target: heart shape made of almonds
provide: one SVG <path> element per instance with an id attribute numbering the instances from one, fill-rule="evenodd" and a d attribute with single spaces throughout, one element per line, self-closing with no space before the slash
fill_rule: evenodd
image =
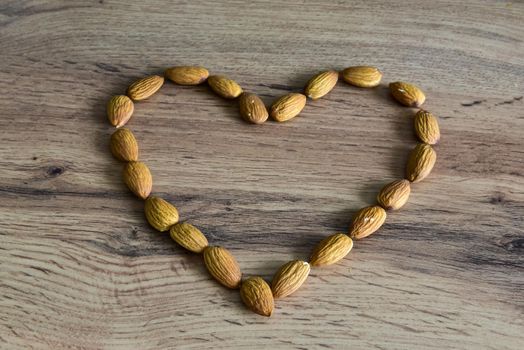
<path id="1" fill-rule="evenodd" d="M 431 113 L 419 108 L 414 117 L 414 130 L 420 141 L 411 152 L 408 159 L 405 178 L 394 181 L 384 186 L 377 196 L 377 204 L 362 208 L 354 216 L 347 233 L 336 233 L 327 237 L 317 244 L 308 260 L 293 260 L 281 266 L 275 274 L 270 286 L 262 277 L 243 278 L 238 262 L 228 250 L 222 247 L 209 245 L 207 238 L 197 227 L 187 222 L 179 222 L 179 213 L 175 206 L 161 198 L 152 195 L 152 176 L 149 169 L 138 157 L 138 143 L 132 132 L 124 126 L 133 115 L 135 103 L 150 97 L 162 87 L 166 78 L 179 85 L 198 85 L 206 82 L 215 93 L 225 99 L 238 99 L 240 115 L 248 122 L 261 125 L 270 117 L 278 122 L 286 122 L 298 116 L 304 108 L 308 100 L 316 100 L 328 94 L 335 86 L 340 76 L 348 84 L 362 88 L 373 88 L 380 84 L 383 75 L 377 68 L 369 66 L 353 66 L 340 71 L 328 70 L 315 75 L 307 84 L 303 92 L 289 93 L 277 99 L 268 110 L 261 99 L 253 93 L 245 92 L 237 82 L 223 75 L 210 75 L 206 68 L 195 66 L 179 66 L 166 69 L 164 76 L 154 75 L 143 78 L 130 85 L 125 95 L 116 95 L 109 100 L 107 107 L 108 121 L 117 129 L 111 136 L 110 145 L 113 156 L 124 163 L 123 179 L 128 188 L 138 197 L 145 201 L 144 209 L 146 218 L 150 225 L 161 232 L 169 231 L 171 237 L 182 247 L 194 253 L 203 255 L 204 264 L 212 277 L 225 287 L 240 290 L 240 296 L 245 305 L 255 313 L 269 317 L 274 311 L 274 299 L 286 297 L 296 291 L 307 279 L 311 268 L 335 264 L 346 256 L 353 247 L 353 240 L 359 240 L 372 234 L 384 224 L 388 210 L 399 210 L 407 201 L 411 191 L 411 183 L 419 182 L 429 175 L 436 161 L 436 153 L 433 147 L 440 139 L 438 119 Z M 389 84 L 390 93 L 403 106 L 418 108 L 425 102 L 425 95 L 417 86 L 403 82 L 394 82 Z"/>

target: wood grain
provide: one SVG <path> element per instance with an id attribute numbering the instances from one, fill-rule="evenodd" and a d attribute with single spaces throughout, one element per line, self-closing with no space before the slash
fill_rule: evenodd
<path id="1" fill-rule="evenodd" d="M 522 30 L 524 3 L 497 1 L 354 1 L 350 2 L 269 0 L 249 3 L 238 1 L 1 1 L 0 6 L 0 141 L 0 344 L 2 349 L 212 349 L 220 348 L 280 349 L 519 349 L 524 341 L 524 112 L 524 34 Z M 401 177 L 408 152 L 416 143 L 412 127 L 413 110 L 395 105 L 384 84 L 403 79 L 421 86 L 428 96 L 425 107 L 440 118 L 442 135 L 436 167 L 428 179 L 413 186 L 410 202 L 400 211 L 390 214 L 383 229 L 357 244 L 348 258 L 331 268 L 315 269 L 298 293 L 277 302 L 275 314 L 267 320 L 244 309 L 237 292 L 222 288 L 207 275 L 200 257 L 187 252 L 146 224 L 142 203 L 130 194 L 121 181 L 121 164 L 111 157 L 107 144 L 112 130 L 105 117 L 105 103 L 113 94 L 122 93 L 131 81 L 178 64 L 198 64 L 236 79 L 246 90 L 260 94 L 266 103 L 289 91 L 299 91 L 316 72 L 362 64 L 377 65 L 384 73 L 383 86 L 370 90 L 353 88 L 341 82 L 324 98 L 308 104 L 301 116 L 287 123 L 253 126 L 241 121 L 235 103 L 218 98 L 205 87 L 178 87 L 168 82 L 155 97 L 138 105 L 129 125 L 139 140 L 141 159 L 152 168 L 155 193 L 177 204 L 182 218 L 199 226 L 213 244 L 225 245 L 235 254 L 245 275 L 260 275 L 269 280 L 279 265 L 293 258 L 305 259 L 318 240 L 337 231 L 346 232 L 352 213 L 374 201 L 377 191 L 386 183 Z"/>

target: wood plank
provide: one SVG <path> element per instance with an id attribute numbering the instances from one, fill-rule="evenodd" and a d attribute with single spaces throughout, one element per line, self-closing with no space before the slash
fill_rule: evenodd
<path id="1" fill-rule="evenodd" d="M 3 111 L 0 120 L 0 341 L 6 349 L 178 349 L 245 348 L 320 349 L 324 348 L 423 349 L 461 348 L 518 349 L 524 341 L 524 218 L 524 86 L 523 3 L 486 1 L 345 2 L 261 1 L 247 5 L 239 1 L 48 1 L 4 1 L 0 7 L 0 105 Z M 428 179 L 415 185 L 407 207 L 390 214 L 382 230 L 355 245 L 349 257 L 335 266 L 314 270 L 298 293 L 277 302 L 275 314 L 268 320 L 245 310 L 237 292 L 224 289 L 209 277 L 199 257 L 187 252 L 146 224 L 142 203 L 130 194 L 121 181 L 121 166 L 108 152 L 108 138 L 112 131 L 105 117 L 105 104 L 112 94 L 122 93 L 132 80 L 180 64 L 202 64 L 215 73 L 231 75 L 247 90 L 259 94 L 267 104 L 288 91 L 299 91 L 315 72 L 361 64 L 377 65 L 385 73 L 382 87 L 365 91 L 341 83 L 326 97 L 308 104 L 300 117 L 283 124 L 248 125 L 239 118 L 236 103 L 218 98 L 205 87 L 179 87 L 167 82 L 158 95 L 138 104 L 129 125 L 139 140 L 141 158 L 152 168 L 155 193 L 177 204 L 182 218 L 202 228 L 212 244 L 227 246 L 235 254 L 245 275 L 260 275 L 269 280 L 278 266 L 291 259 L 306 259 L 317 241 L 330 234 L 346 231 L 352 214 L 361 207 L 373 203 L 380 186 L 402 176 L 408 152 L 417 143 L 412 130 L 413 111 L 396 105 L 387 92 L 386 82 L 403 79 L 420 85 L 429 97 L 424 107 L 438 115 L 442 132 L 436 168 Z"/>

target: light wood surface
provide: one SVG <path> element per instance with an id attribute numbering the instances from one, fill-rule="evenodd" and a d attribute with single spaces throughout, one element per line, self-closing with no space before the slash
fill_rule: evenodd
<path id="1" fill-rule="evenodd" d="M 247 3 L 240 1 L 1 1 L 0 8 L 0 349 L 21 349 L 521 349 L 524 342 L 524 60 L 523 3 L 499 1 L 264 1 Z M 185 88 L 168 83 L 150 100 L 138 104 L 129 125 L 139 140 L 141 159 L 152 168 L 155 193 L 177 204 L 182 218 L 200 227 L 212 244 L 226 246 L 235 254 L 245 275 L 260 275 L 269 280 L 278 266 L 291 259 L 306 259 L 315 243 L 329 234 L 346 231 L 353 212 L 374 202 L 377 191 L 386 183 L 402 176 L 407 155 L 416 142 L 412 128 L 413 110 L 398 106 L 389 96 L 385 83 L 401 79 L 422 86 L 428 97 L 425 107 L 439 117 L 442 134 L 436 167 L 428 179 L 415 185 L 406 208 L 390 214 L 384 227 L 370 238 L 357 242 L 350 256 L 333 267 L 314 269 L 303 287 L 295 294 L 278 302 L 272 318 L 260 317 L 243 308 L 238 292 L 224 289 L 209 277 L 199 256 L 187 252 L 146 224 L 142 202 L 130 194 L 121 180 L 121 164 L 111 157 L 107 145 L 112 129 L 105 118 L 105 102 L 135 79 L 179 64 L 199 64 L 236 79 L 246 90 L 260 94 L 267 104 L 284 93 L 301 90 L 308 78 L 321 70 L 366 64 L 378 66 L 384 73 L 383 86 L 368 91 L 341 83 L 325 98 L 308 104 L 300 117 L 283 124 L 248 125 L 239 118 L 236 103 L 217 98 L 206 86 Z"/>

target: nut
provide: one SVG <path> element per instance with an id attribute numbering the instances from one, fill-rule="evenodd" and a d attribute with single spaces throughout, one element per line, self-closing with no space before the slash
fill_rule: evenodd
<path id="1" fill-rule="evenodd" d="M 170 230 L 170 237 L 174 240 L 180 245 L 190 251 L 197 253 L 201 253 L 208 245 L 208 241 L 204 234 L 200 230 L 194 226 L 185 222 L 181 222 L 183 223 L 178 223 L 172 226 Z"/>
<path id="2" fill-rule="evenodd" d="M 418 144 L 412 151 L 409 156 L 406 169 L 406 176 L 409 181 L 414 182 L 418 182 L 422 180 L 428 176 L 433 168 L 436 161 L 437 154 L 434 150 L 431 145 L 425 144 Z"/>
<path id="3" fill-rule="evenodd" d="M 415 131 L 420 140 L 425 143 L 432 145 L 436 144 L 440 139 L 440 131 L 438 121 L 436 117 L 432 114 L 424 110 L 419 110 L 416 114 L 414 120 L 414 125 Z"/>
<path id="4" fill-rule="evenodd" d="M 281 97 L 275 101 L 271 107 L 270 112 L 271 117 L 275 120 L 279 122 L 283 122 L 291 119 L 297 116 L 302 110 L 306 104 L 306 96 L 302 94 L 298 93 L 291 93 Z"/>
<path id="5" fill-rule="evenodd" d="M 351 238 L 347 235 L 342 233 L 337 233 L 326 238 L 321 241 L 315 248 L 311 256 L 310 261 L 311 266 L 321 266 L 334 264 L 346 256 L 351 250 L 353 246 L 353 242 Z"/>
<path id="6" fill-rule="evenodd" d="M 125 128 L 121 128 L 116 130 L 111 136 L 110 143 L 110 147 L 111 151 L 115 158 L 119 160 L 129 162 L 138 160 L 138 144 L 133 134 L 130 130 Z"/>
<path id="7" fill-rule="evenodd" d="M 315 100 L 324 96 L 332 90 L 335 86 L 338 80 L 339 73 L 335 71 L 325 71 L 314 76 L 308 83 L 305 89 L 305 95 L 311 99 Z"/>
<path id="8" fill-rule="evenodd" d="M 397 210 L 404 206 L 408 199 L 410 194 L 410 183 L 408 180 L 402 179 L 390 183 L 384 186 L 378 195 L 377 198 L 378 203 L 386 210 Z"/>
<path id="9" fill-rule="evenodd" d="M 410 107 L 419 107 L 423 104 L 425 100 L 425 96 L 421 89 L 416 86 L 415 85 L 403 82 L 394 82 L 389 84 L 389 86 L 391 93 L 396 100 L 403 105 Z"/>
<path id="10" fill-rule="evenodd" d="M 128 96 L 122 95 L 117 95 L 112 97 L 109 101 L 107 105 L 107 114 L 109 122 L 114 126 L 118 128 L 124 126 L 128 122 L 132 115 L 134 110 L 134 104 L 132 100 Z"/>
<path id="11" fill-rule="evenodd" d="M 198 85 L 206 81 L 209 75 L 207 68 L 196 66 L 178 66 L 167 69 L 165 72 L 165 76 L 170 80 L 176 84 L 183 85 Z"/>
<path id="12" fill-rule="evenodd" d="M 144 209 L 147 221 L 156 229 L 161 232 L 167 231 L 170 227 L 178 222 L 179 216 L 178 212 L 176 207 L 171 204 L 163 199 L 158 197 L 151 196 L 146 200 Z"/>
<path id="13" fill-rule="evenodd" d="M 271 289 L 275 298 L 283 298 L 295 292 L 304 283 L 308 276 L 310 271 L 310 264 L 307 262 L 299 260 L 294 260 L 282 265 L 273 277 Z"/>
<path id="14" fill-rule="evenodd" d="M 141 79 L 136 81 L 130 85 L 127 91 L 127 94 L 132 100 L 137 101 L 146 99 L 151 96 L 159 90 L 162 86 L 164 82 L 164 77 L 156 75 L 152 75 Z"/>
<path id="15" fill-rule="evenodd" d="M 252 311 L 260 315 L 270 317 L 274 308 L 274 301 L 271 289 L 265 280 L 260 277 L 251 277 L 242 282 L 240 292 L 241 298 L 245 305 Z"/>
<path id="16" fill-rule="evenodd" d="M 243 91 L 239 84 L 233 80 L 230 79 L 222 75 L 213 75 L 208 77 L 208 83 L 212 90 L 220 96 L 227 99 L 233 99 L 238 97 Z"/>
<path id="17" fill-rule="evenodd" d="M 136 161 L 132 161 L 134 162 L 129 162 L 125 165 L 123 175 L 124 182 L 133 193 L 142 199 L 146 199 L 149 195 L 152 189 L 152 177 L 149 169 L 144 163 Z"/>
<path id="18" fill-rule="evenodd" d="M 368 66 L 356 66 L 352 67 L 348 67 L 342 71 L 342 76 L 343 80 L 349 84 L 354 86 L 366 88 L 375 87 L 379 85 L 382 77 L 382 73 L 376 67 Z"/>
<path id="19" fill-rule="evenodd" d="M 268 116 L 268 112 L 263 102 L 257 95 L 250 93 L 243 93 L 239 99 L 239 107 L 240 113 L 244 120 L 255 124 L 259 124 L 263 123 L 267 120 Z"/>
<path id="20" fill-rule="evenodd" d="M 352 238 L 357 239 L 361 239 L 370 235 L 380 228 L 385 221 L 387 216 L 386 211 L 381 207 L 376 205 L 367 207 L 361 209 L 354 215 L 352 223 L 349 230 L 349 234 Z"/>
<path id="21" fill-rule="evenodd" d="M 204 262 L 206 267 L 209 272 L 218 282 L 227 287 L 233 289 L 239 288 L 241 280 L 241 273 L 240 268 L 236 260 L 228 250 L 222 247 L 216 247 L 208 246 L 203 250 Z"/>

